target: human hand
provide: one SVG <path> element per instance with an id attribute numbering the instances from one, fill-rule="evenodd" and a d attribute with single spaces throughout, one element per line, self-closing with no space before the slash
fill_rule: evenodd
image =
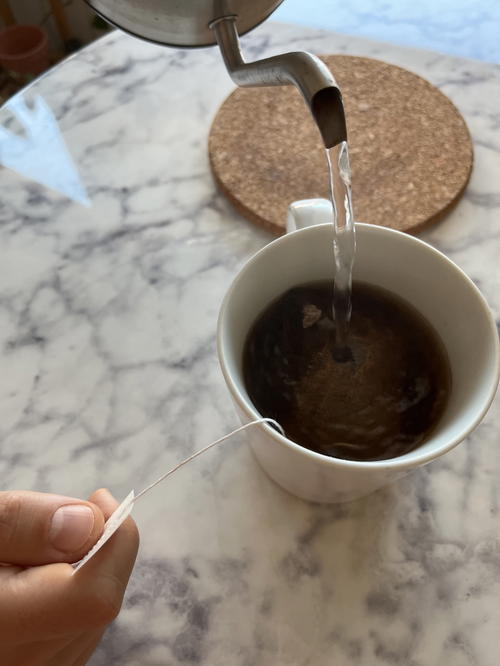
<path id="1" fill-rule="evenodd" d="M 139 541 L 137 529 L 130 516 L 96 555 L 74 575 L 69 563 L 77 561 L 87 553 L 102 533 L 104 523 L 118 505 L 109 492 L 101 489 L 95 492 L 88 501 L 48 494 L 20 491 L 0 492 L 0 563 L 0 629 L 0 665 L 5 666 L 84 666 L 97 645 L 106 627 L 118 614 L 137 553 Z"/>

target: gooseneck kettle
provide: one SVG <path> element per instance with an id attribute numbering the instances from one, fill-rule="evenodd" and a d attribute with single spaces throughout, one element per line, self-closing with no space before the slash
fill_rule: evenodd
<path id="1" fill-rule="evenodd" d="M 133 35 L 162 45 L 178 47 L 200 47 L 218 44 L 228 71 L 234 82 L 240 86 L 269 86 L 293 84 L 300 90 L 320 131 L 326 149 L 346 140 L 346 126 L 341 94 L 336 82 L 326 65 L 314 55 L 306 52 L 291 52 L 248 63 L 244 61 L 239 44 L 239 35 L 246 33 L 263 21 L 281 4 L 282 0 L 85 0 L 93 9 L 110 23 Z"/>

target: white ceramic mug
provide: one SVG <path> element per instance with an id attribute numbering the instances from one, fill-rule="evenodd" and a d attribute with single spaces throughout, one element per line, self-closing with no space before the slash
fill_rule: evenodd
<path id="1" fill-rule="evenodd" d="M 446 453 L 464 439 L 483 418 L 495 394 L 499 375 L 499 344 L 496 326 L 484 297 L 462 270 L 441 253 L 417 238 L 388 228 L 357 223 L 357 248 L 353 278 L 389 290 L 412 304 L 432 325 L 441 338 L 447 351 L 452 371 L 452 388 L 444 414 L 428 439 L 413 451 L 391 459 L 361 462 L 332 458 L 307 449 L 281 435 L 266 423 L 255 426 L 249 433 L 251 447 L 259 463 L 272 479 L 294 495 L 317 502 L 345 502 L 361 497 Z M 217 337 L 219 359 L 227 386 L 243 423 L 261 417 L 250 400 L 242 376 L 242 353 L 248 331 L 259 315 L 272 301 L 292 287 L 316 280 L 333 279 L 333 258 L 330 202 L 323 200 L 298 201 L 290 207 L 288 233 L 267 245 L 246 263 L 233 282 L 223 302 L 219 317 Z"/>

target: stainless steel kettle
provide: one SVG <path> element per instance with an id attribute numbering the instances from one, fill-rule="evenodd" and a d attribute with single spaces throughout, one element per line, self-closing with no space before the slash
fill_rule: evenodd
<path id="1" fill-rule="evenodd" d="M 329 148 L 347 139 L 344 112 L 340 90 L 326 65 L 315 56 L 306 52 L 292 52 L 249 63 L 245 62 L 240 51 L 238 35 L 247 32 L 264 20 L 281 4 L 282 0 L 85 0 L 93 9 L 109 22 L 135 36 L 160 44 L 179 47 L 194 47 L 218 44 L 228 71 L 234 82 L 240 86 L 295 85 L 301 92 L 320 130 L 325 147 Z"/>

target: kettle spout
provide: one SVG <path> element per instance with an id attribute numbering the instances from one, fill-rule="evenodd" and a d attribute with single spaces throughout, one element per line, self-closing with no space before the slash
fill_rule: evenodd
<path id="1" fill-rule="evenodd" d="M 259 86 L 295 85 L 302 94 L 320 131 L 325 147 L 330 148 L 347 139 L 345 116 L 341 93 L 327 66 L 318 57 L 306 52 L 292 52 L 248 63 L 245 62 L 241 53 L 235 21 L 236 16 L 225 16 L 212 22 L 210 26 L 214 32 L 227 69 L 232 79 L 237 85 L 246 87 Z"/>

